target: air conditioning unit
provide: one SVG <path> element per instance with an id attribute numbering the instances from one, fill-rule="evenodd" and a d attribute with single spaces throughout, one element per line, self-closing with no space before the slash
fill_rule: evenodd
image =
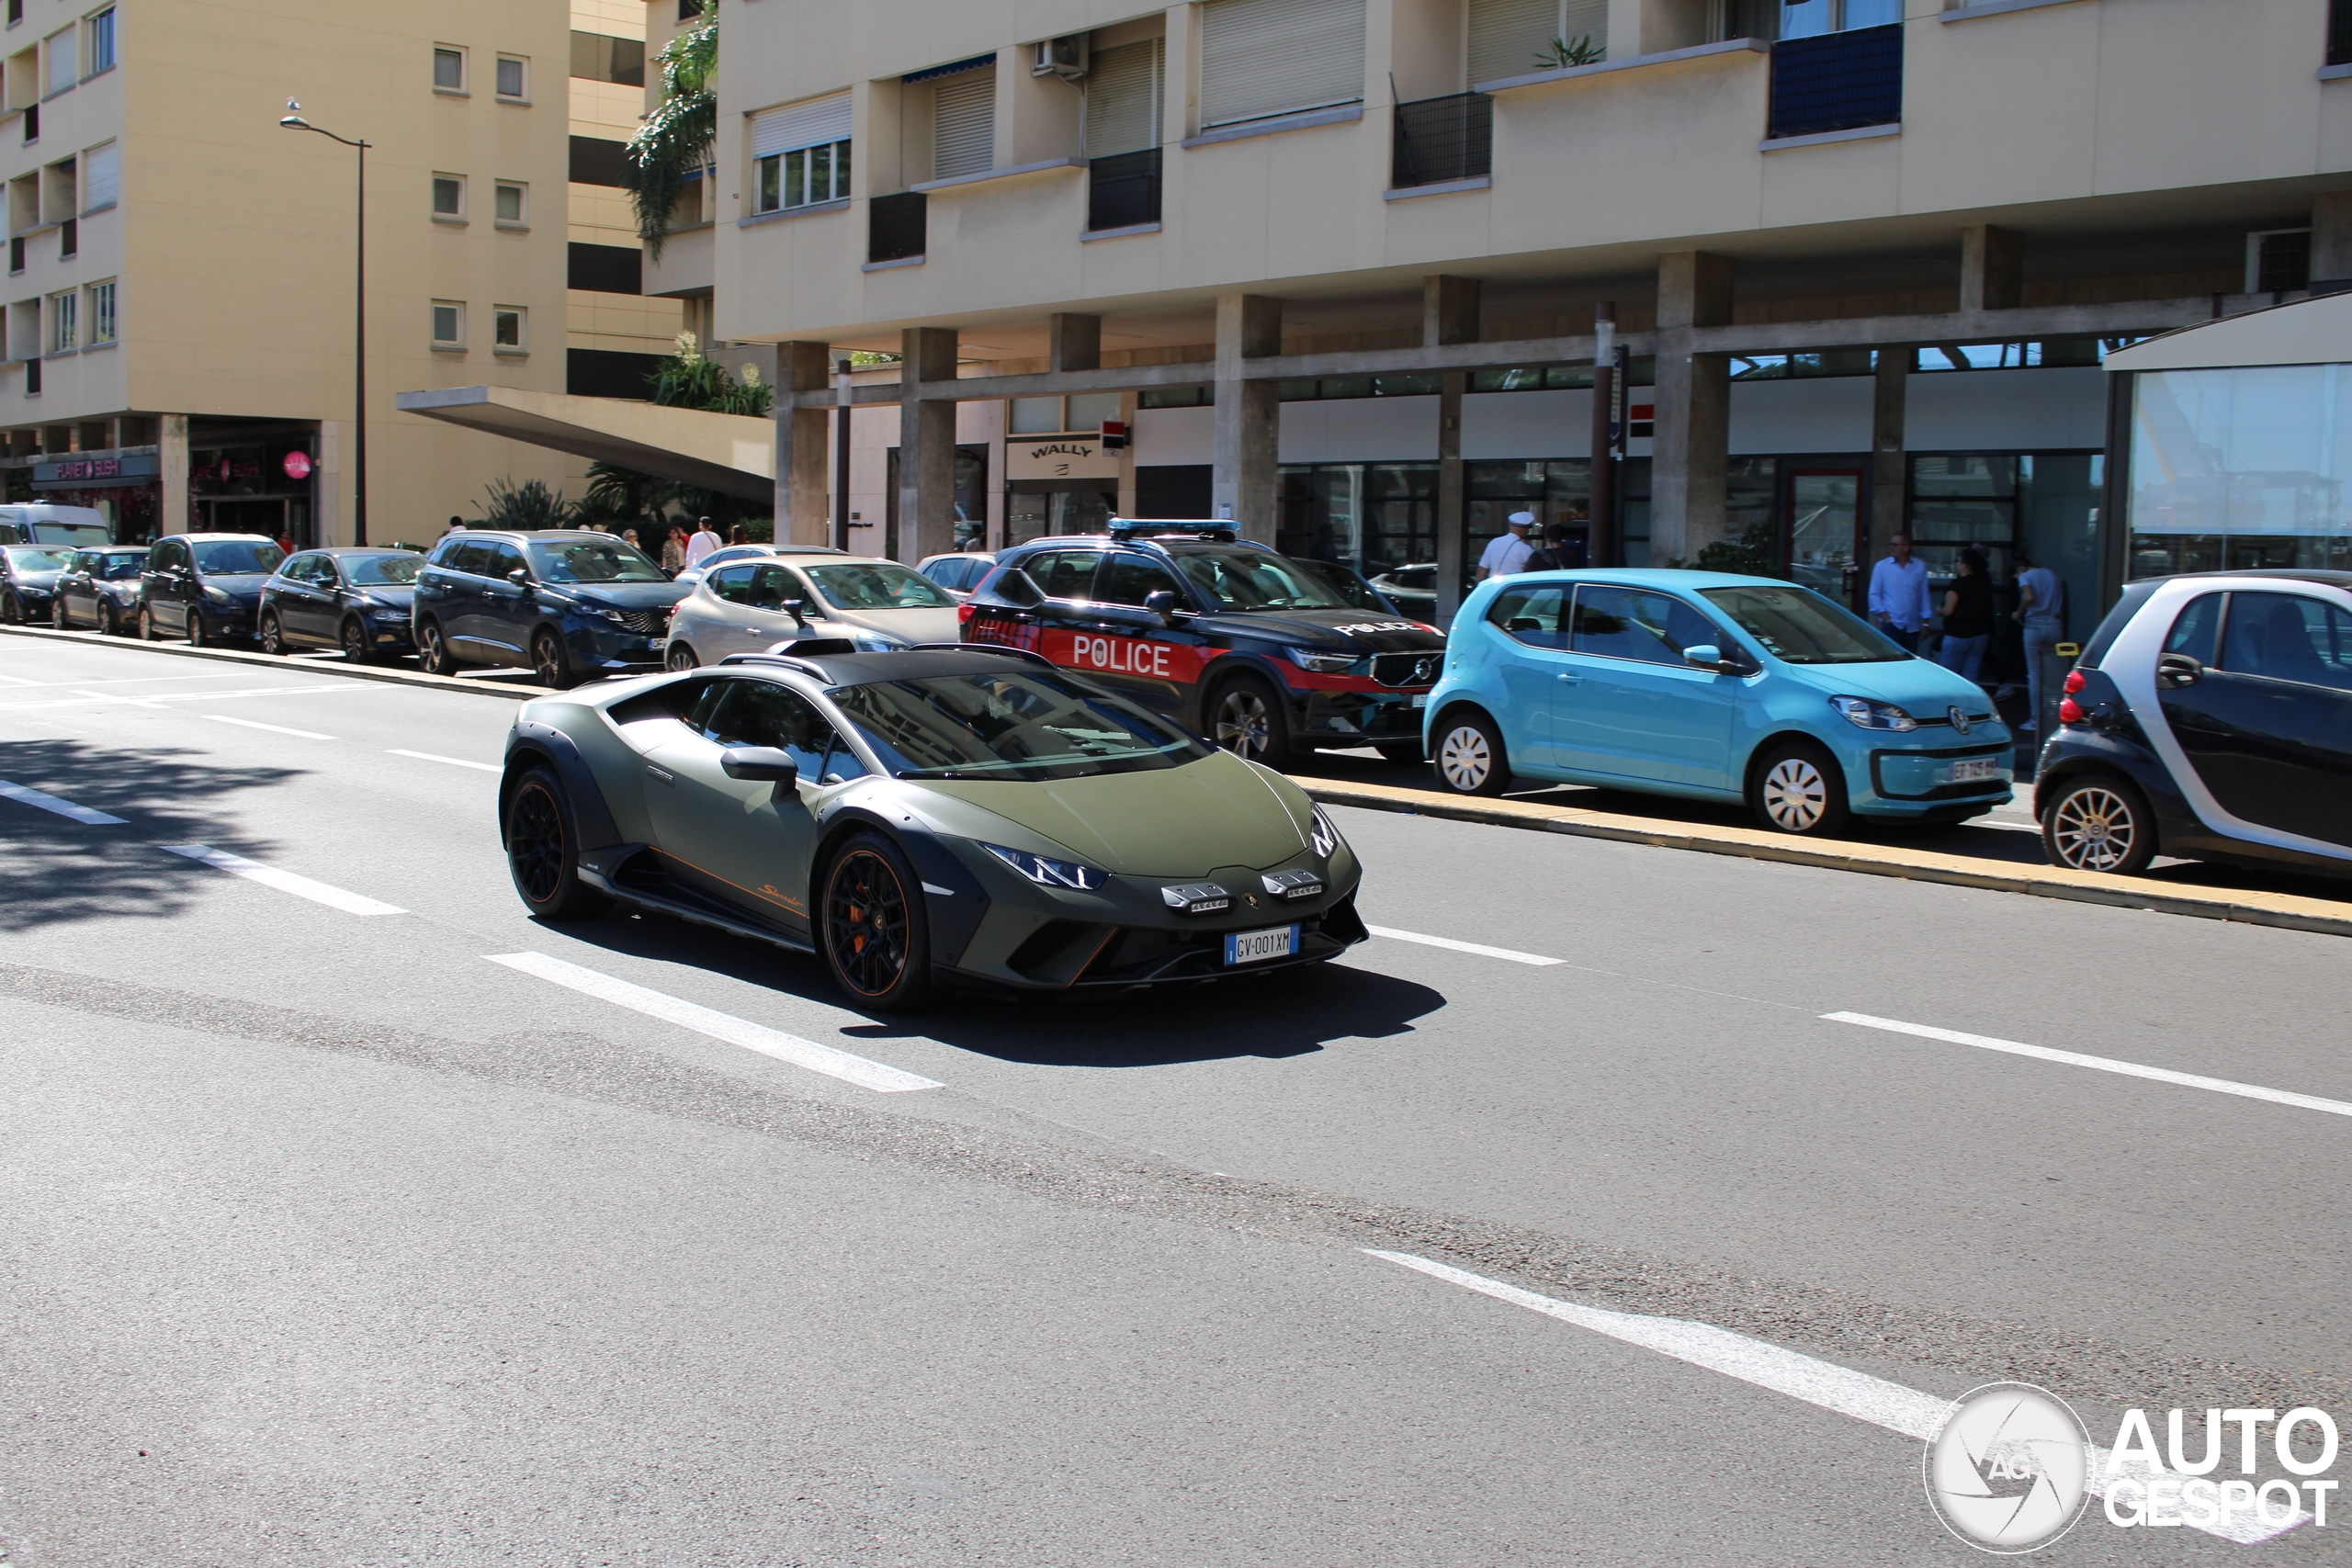
<path id="1" fill-rule="evenodd" d="M 1088 71 L 1090 56 L 1090 37 L 1085 34 L 1077 34 L 1035 43 L 1032 76 L 1057 75 L 1067 81 L 1074 82 L 1085 76 Z"/>

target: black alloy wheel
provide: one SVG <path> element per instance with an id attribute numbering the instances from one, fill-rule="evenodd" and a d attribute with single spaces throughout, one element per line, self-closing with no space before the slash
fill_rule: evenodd
<path id="1" fill-rule="evenodd" d="M 567 652 L 560 638 L 552 628 L 543 627 L 534 635 L 532 641 L 532 667 L 541 684 L 555 690 L 568 689 L 578 682 Z"/>
<path id="2" fill-rule="evenodd" d="M 836 982 L 862 1006 L 880 1012 L 916 1007 L 928 996 L 931 983 L 927 918 L 919 897 L 920 882 L 897 847 L 877 833 L 856 833 L 832 860 L 825 875 L 819 941 Z"/>
<path id="3" fill-rule="evenodd" d="M 2144 872 L 2157 852 L 2157 836 L 2152 815 L 2142 792 L 2120 777 L 2104 773 L 2090 773 L 2065 780 L 2042 813 L 2041 829 L 2045 852 L 2052 863 L 2077 870 L 2131 876 Z"/>
<path id="4" fill-rule="evenodd" d="M 275 611 L 263 613 L 259 625 L 259 645 L 261 652 L 272 656 L 283 656 L 288 650 L 284 639 L 281 621 Z"/>
<path id="5" fill-rule="evenodd" d="M 510 870 L 516 890 L 535 917 L 554 920 L 585 919 L 599 915 L 610 907 L 610 898 L 582 882 L 578 874 L 578 836 L 567 798 L 557 777 L 546 768 L 536 767 L 524 773 L 508 798 L 503 829 Z"/>
<path id="6" fill-rule="evenodd" d="M 448 649 L 442 630 L 437 621 L 427 619 L 420 624 L 417 634 L 421 666 L 425 672 L 439 676 L 455 675 L 457 664 Z"/>
<path id="7" fill-rule="evenodd" d="M 1282 700 L 1261 677 L 1246 674 L 1236 676 L 1217 689 L 1209 705 L 1211 737 L 1218 747 L 1247 760 L 1278 769 L 1288 763 L 1291 747 Z"/>
<path id="8" fill-rule="evenodd" d="M 698 667 L 699 660 L 688 645 L 673 642 L 666 651 L 664 664 L 666 670 L 673 672 L 690 671 Z"/>
<path id="9" fill-rule="evenodd" d="M 1849 809 L 1842 771 L 1825 748 L 1811 740 L 1787 739 L 1774 744 L 1752 769 L 1748 795 L 1752 813 L 1762 826 L 1777 831 L 1816 837 L 1833 837 L 1847 827 Z"/>
<path id="10" fill-rule="evenodd" d="M 1447 716 L 1437 730 L 1438 743 L 1435 762 L 1440 780 L 1447 788 L 1463 795 L 1501 796 L 1510 781 L 1507 753 L 1501 738 L 1491 719 L 1478 710 L 1465 707 Z"/>
<path id="11" fill-rule="evenodd" d="M 364 624 L 357 616 L 345 618 L 340 629 L 340 644 L 345 661 L 353 663 L 366 663 L 371 659 L 372 646 Z"/>

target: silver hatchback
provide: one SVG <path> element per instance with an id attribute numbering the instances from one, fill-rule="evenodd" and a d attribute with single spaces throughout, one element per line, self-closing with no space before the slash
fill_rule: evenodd
<path id="1" fill-rule="evenodd" d="M 947 592 L 900 563 L 881 559 L 833 556 L 732 560 L 710 569 L 678 606 L 670 625 L 667 667 L 678 671 L 807 637 L 848 638 L 862 651 L 881 651 L 928 642 L 955 642 L 960 637 L 956 600 Z"/>

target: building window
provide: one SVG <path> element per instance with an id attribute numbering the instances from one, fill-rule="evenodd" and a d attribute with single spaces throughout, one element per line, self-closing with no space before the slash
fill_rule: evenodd
<path id="1" fill-rule="evenodd" d="M 571 75 L 577 79 L 594 80 L 640 87 L 644 86 L 644 42 L 636 39 L 576 30 L 571 33 Z"/>
<path id="2" fill-rule="evenodd" d="M 118 285 L 117 280 L 108 280 L 87 287 L 87 342 L 91 347 L 111 344 L 117 342 L 119 333 L 117 309 Z"/>
<path id="3" fill-rule="evenodd" d="M 493 347 L 495 352 L 509 354 L 521 354 L 527 351 L 526 328 L 526 311 L 525 308 L 510 306 L 493 306 Z"/>
<path id="4" fill-rule="evenodd" d="M 70 28 L 52 34 L 45 40 L 48 68 L 44 96 L 52 96 L 72 88 L 79 79 L 79 42 L 75 29 Z"/>
<path id="5" fill-rule="evenodd" d="M 574 134 L 570 138 L 569 177 L 571 182 L 611 188 L 625 187 L 627 142 L 619 141 Z"/>
<path id="6" fill-rule="evenodd" d="M 1901 0 L 1732 0 L 1726 8 L 1727 38 L 1753 38 L 1769 41 L 1815 37 L 1830 33 L 1899 23 L 1902 19 Z"/>
<path id="7" fill-rule="evenodd" d="M 571 241 L 568 247 L 567 288 L 575 290 L 636 296 L 642 292 L 642 252 L 634 246 L 614 246 Z"/>
<path id="8" fill-rule="evenodd" d="M 115 9 L 108 7 L 87 17 L 85 22 L 85 76 L 93 76 L 113 68 L 117 64 L 115 37 Z"/>
<path id="9" fill-rule="evenodd" d="M 496 62 L 496 96 L 503 99 L 522 101 L 526 96 L 526 62 L 521 58 L 501 55 Z"/>
<path id="10" fill-rule="evenodd" d="M 1200 124 L 1204 129 L 1362 102 L 1364 91 L 1366 0 L 1211 0 L 1200 7 Z"/>
<path id="11" fill-rule="evenodd" d="M 1467 22 L 1467 81 L 1472 84 L 1522 75 L 1566 64 L 1559 46 L 1564 45 L 1570 55 L 1605 56 L 1608 39 L 1607 0 L 1470 0 Z"/>
<path id="12" fill-rule="evenodd" d="M 754 168 L 754 213 L 765 213 L 845 198 L 850 193 L 851 154 L 851 95 L 839 93 L 753 115 L 750 130 Z"/>
<path id="13" fill-rule="evenodd" d="M 84 173 L 83 212 L 91 213 L 113 208 L 118 202 L 119 164 L 119 145 L 112 141 L 86 150 L 81 161 Z"/>
<path id="14" fill-rule="evenodd" d="M 78 255 L 78 219 L 66 219 L 60 225 L 60 259 L 70 259 Z"/>
<path id="15" fill-rule="evenodd" d="M 466 52 L 461 49 L 449 46 L 435 46 L 433 65 L 434 85 L 436 91 L 461 93 L 466 90 Z"/>
<path id="16" fill-rule="evenodd" d="M 1010 400 L 1009 430 L 1014 435 L 1099 432 L 1104 423 L 1122 420 L 1122 394 L 1114 392 L 1022 398 Z"/>
<path id="17" fill-rule="evenodd" d="M 435 300 L 430 306 L 432 346 L 436 349 L 457 350 L 464 347 L 465 306 L 462 302 Z"/>
<path id="18" fill-rule="evenodd" d="M 2302 290 L 2311 284 L 2312 231 L 2306 228 L 2252 232 L 2247 235 L 2246 292 L 2255 293 Z"/>
<path id="19" fill-rule="evenodd" d="M 70 352 L 78 346 L 78 292 L 70 291 L 51 296 L 48 303 L 50 329 L 47 352 L 52 354 Z"/>
<path id="20" fill-rule="evenodd" d="M 495 221 L 500 227 L 521 228 L 527 226 L 527 186 L 520 183 L 501 181 L 494 186 Z"/>
<path id="21" fill-rule="evenodd" d="M 19 24 L 23 18 L 23 0 L 6 0 L 6 26 L 13 27 Z"/>
<path id="22" fill-rule="evenodd" d="M 946 179 L 984 173 L 993 166 L 996 73 L 991 63 L 958 72 L 940 79 L 934 89 L 933 179 Z"/>
<path id="23" fill-rule="evenodd" d="M 435 220 L 453 221 L 465 221 L 466 178 L 461 175 L 435 173 L 432 178 L 432 212 Z"/>

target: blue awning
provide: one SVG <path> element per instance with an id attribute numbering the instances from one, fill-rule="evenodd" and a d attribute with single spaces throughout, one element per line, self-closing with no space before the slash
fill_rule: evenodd
<path id="1" fill-rule="evenodd" d="M 996 62 L 996 54 L 991 53 L 903 75 L 901 79 L 902 85 L 912 85 L 964 72 L 994 65 Z"/>

